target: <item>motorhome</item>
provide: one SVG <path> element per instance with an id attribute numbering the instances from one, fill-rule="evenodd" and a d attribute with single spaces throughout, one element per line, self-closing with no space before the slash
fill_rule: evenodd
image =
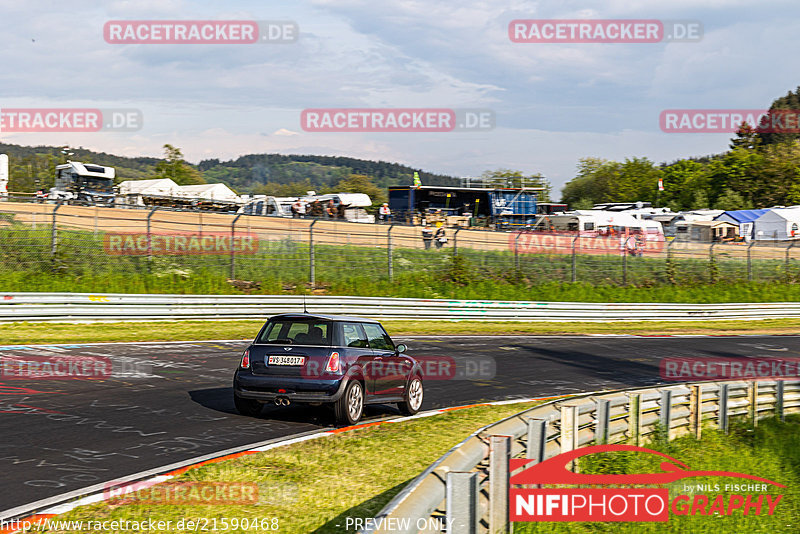
<path id="1" fill-rule="evenodd" d="M 664 241 L 664 235 L 661 223 L 651 219 L 641 219 L 627 213 L 593 209 L 591 210 L 576 210 L 572 211 L 540 216 L 531 229 L 535 231 L 546 231 L 574 233 L 581 237 L 592 237 L 625 234 L 637 234 L 644 235 L 647 241 Z"/>

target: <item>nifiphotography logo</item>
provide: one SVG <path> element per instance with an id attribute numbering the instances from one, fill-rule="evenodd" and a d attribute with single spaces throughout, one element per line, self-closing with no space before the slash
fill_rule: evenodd
<path id="1" fill-rule="evenodd" d="M 586 447 L 564 453 L 529 467 L 510 477 L 510 520 L 516 522 L 664 522 L 669 520 L 670 512 L 675 515 L 772 515 L 783 496 L 764 493 L 769 485 L 783 488 L 787 487 L 771 480 L 743 473 L 722 471 L 695 471 L 676 459 L 658 451 L 631 445 L 599 445 Z M 662 472 L 630 474 L 588 474 L 573 472 L 567 466 L 582 456 L 617 451 L 639 452 L 656 455 L 666 459 L 660 465 Z M 682 494 L 670 499 L 668 487 L 660 487 L 692 477 L 720 477 L 746 479 L 748 483 L 705 484 L 694 486 L 684 486 L 681 491 L 689 491 L 692 495 Z M 527 459 L 511 459 L 510 464 L 511 473 L 535 461 Z M 514 487 L 530 485 L 589 485 L 593 487 L 565 488 L 544 488 Z M 731 495 L 704 495 L 694 491 L 720 491 L 731 492 Z M 657 486 L 653 487 L 624 487 L 620 486 Z M 758 495 L 749 492 L 763 492 Z"/>

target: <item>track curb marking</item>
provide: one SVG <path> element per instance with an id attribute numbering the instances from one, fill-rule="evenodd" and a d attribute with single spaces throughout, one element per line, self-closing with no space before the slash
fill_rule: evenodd
<path id="1" fill-rule="evenodd" d="M 270 443 L 260 442 L 243 446 L 236 452 L 229 453 L 192 463 L 192 460 L 187 460 L 188 464 L 178 468 L 161 472 L 160 469 L 167 469 L 170 467 L 152 469 L 144 472 L 126 476 L 124 482 L 136 482 L 150 486 L 164 482 L 195 468 L 224 461 L 243 457 L 300 442 L 337 435 L 350 431 L 444 414 L 459 410 L 484 406 L 497 406 L 538 401 L 543 401 L 572 396 L 571 394 L 543 397 L 525 398 L 496 401 L 430 410 L 406 417 L 396 417 L 339 428 L 322 430 L 314 432 L 279 438 Z M 82 495 L 72 495 L 72 493 L 52 497 L 47 500 L 58 500 L 66 495 L 65 502 L 43 507 L 40 512 L 25 516 L 10 516 L 2 519 L 7 522 L 14 520 L 20 522 L 27 521 L 34 525 L 41 525 L 46 520 L 71 511 L 78 507 L 93 504 L 107 500 L 103 491 L 92 490 Z M 16 528 L 0 528 L 0 534 L 12 534 L 21 530 Z M 148 477 L 152 471 L 160 472 L 156 475 Z M 205 458 L 215 453 L 199 457 Z"/>

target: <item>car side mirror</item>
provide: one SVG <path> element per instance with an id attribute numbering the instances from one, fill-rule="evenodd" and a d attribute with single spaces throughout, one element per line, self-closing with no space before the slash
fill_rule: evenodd
<path id="1" fill-rule="evenodd" d="M 399 354 L 406 352 L 407 348 L 407 346 L 406 345 L 401 343 L 402 344 L 398 344 L 395 349 L 396 353 Z"/>

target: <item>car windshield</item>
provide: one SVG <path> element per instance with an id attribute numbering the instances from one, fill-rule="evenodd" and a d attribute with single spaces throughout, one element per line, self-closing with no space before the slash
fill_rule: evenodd
<path id="1" fill-rule="evenodd" d="M 271 320 L 258 338 L 256 343 L 267 344 L 290 344 L 320 346 L 331 346 L 331 321 L 309 318 L 300 318 L 298 319 L 283 319 Z"/>

